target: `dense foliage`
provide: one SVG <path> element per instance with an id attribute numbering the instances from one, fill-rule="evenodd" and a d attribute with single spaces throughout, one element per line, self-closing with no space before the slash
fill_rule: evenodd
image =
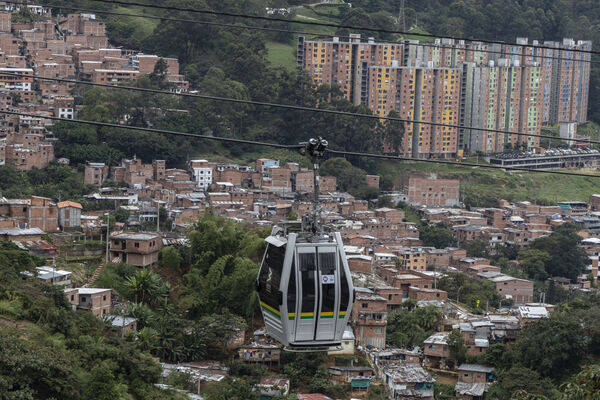
<path id="1" fill-rule="evenodd" d="M 258 310 L 254 282 L 258 272 L 258 261 L 263 244 L 261 231 L 251 230 L 208 212 L 205 216 L 201 217 L 189 234 L 190 247 L 166 247 L 162 249 L 160 258 L 161 266 L 160 273 L 145 269 L 141 270 L 124 264 L 109 265 L 94 284 L 98 287 L 112 287 L 120 298 L 132 302 L 123 312 L 138 319 L 139 332 L 136 337 L 141 346 L 162 359 L 175 362 L 202 359 L 224 359 L 228 356 L 227 343 L 238 332 L 245 329 Z"/>
<path id="2" fill-rule="evenodd" d="M 22 198 L 34 195 L 59 199 L 81 200 L 83 195 L 92 191 L 92 187 L 85 186 L 83 183 L 83 174 L 73 171 L 70 167 L 53 163 L 42 169 L 33 169 L 29 171 L 18 171 L 10 166 L 0 166 L 0 195 L 9 198 Z"/>
<path id="3" fill-rule="evenodd" d="M 159 399 L 175 399 L 175 395 L 155 388 L 153 384 L 159 381 L 160 365 L 146 352 L 141 350 L 138 343 L 124 340 L 110 335 L 107 325 L 89 312 L 73 312 L 61 289 L 43 283 L 36 278 L 23 276 L 21 272 L 30 271 L 40 262 L 12 244 L 0 242 L 0 355 L 0 394 L 3 399 L 40 399 L 49 398 L 72 399 L 86 398 L 91 399 Z"/>
<path id="4" fill-rule="evenodd" d="M 434 332 L 441 320 L 442 316 L 441 310 L 435 306 L 419 307 L 414 307 L 417 305 L 412 301 L 407 301 L 403 303 L 403 307 L 392 311 L 388 316 L 388 322 L 386 330 L 387 336 L 387 340 L 391 345 L 402 348 L 407 347 L 422 346 L 423 341 Z"/>
<path id="5" fill-rule="evenodd" d="M 525 324 L 514 345 L 492 344 L 486 353 L 478 357 L 475 361 L 494 366 L 499 378 L 497 382 L 490 388 L 489 399 L 509 399 L 517 389 L 523 389 L 530 393 L 540 394 L 551 398 L 559 398 L 556 388 L 573 374 L 578 372 L 582 366 L 595 363 L 600 353 L 600 298 L 596 295 L 589 295 L 560 305 L 550 318 Z M 586 398 L 584 397 L 566 397 L 570 398 Z"/>

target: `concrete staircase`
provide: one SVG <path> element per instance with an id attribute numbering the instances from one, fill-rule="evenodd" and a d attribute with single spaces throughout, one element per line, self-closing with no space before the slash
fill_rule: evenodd
<path id="1" fill-rule="evenodd" d="M 102 272 L 104 269 L 106 265 L 105 263 L 101 263 L 94 272 L 92 276 L 88 281 L 86 285 L 87 286 L 88 286 L 92 285 Z"/>

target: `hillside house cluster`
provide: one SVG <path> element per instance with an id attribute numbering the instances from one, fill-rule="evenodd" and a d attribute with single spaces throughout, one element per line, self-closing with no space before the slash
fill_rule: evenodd
<path id="1" fill-rule="evenodd" d="M 159 61 L 163 64 L 164 79 L 172 85 L 174 92 L 186 92 L 189 88 L 189 82 L 180 74 L 178 59 L 161 58 L 156 55 L 139 53 L 131 50 L 111 47 L 107 38 L 105 23 L 91 13 L 58 15 L 53 17 L 49 7 L 21 4 L 6 4 L 0 11 L 0 85 L 2 89 L 0 96 L 0 109 L 39 115 L 35 117 L 20 115 L 3 115 L 0 120 L 0 165 L 10 165 L 19 170 L 27 170 L 44 167 L 55 159 L 54 150 L 55 137 L 46 129 L 54 122 L 49 117 L 76 119 L 78 107 L 71 93 L 74 88 L 74 83 L 34 78 L 34 76 L 49 78 L 78 79 L 96 83 L 113 84 L 136 80 L 140 77 L 153 73 Z M 35 10 L 40 19 L 30 22 L 13 22 L 13 12 L 17 12 L 23 7 Z M 68 164 L 69 160 L 60 158 L 59 162 Z"/>

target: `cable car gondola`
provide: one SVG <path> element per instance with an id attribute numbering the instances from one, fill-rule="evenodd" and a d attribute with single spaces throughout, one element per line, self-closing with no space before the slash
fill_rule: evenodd
<path id="1" fill-rule="evenodd" d="M 312 156 L 315 173 L 315 200 L 312 213 L 303 217 L 301 222 L 285 222 L 274 227 L 270 235 L 265 239 L 267 245 L 257 280 L 258 295 L 267 333 L 284 345 L 286 350 L 297 351 L 327 350 L 331 347 L 340 346 L 343 333 L 349 321 L 354 294 L 353 286 L 341 236 L 338 232 L 324 232 L 320 219 L 318 203 L 318 168 L 317 157 L 323 155 L 327 142 L 320 138 L 309 141 L 303 150 Z"/>

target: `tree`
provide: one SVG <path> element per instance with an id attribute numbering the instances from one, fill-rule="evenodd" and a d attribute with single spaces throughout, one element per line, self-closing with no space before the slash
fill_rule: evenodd
<path id="1" fill-rule="evenodd" d="M 515 353 L 520 364 L 538 372 L 540 376 L 558 379 L 564 376 L 566 372 L 578 369 L 587 352 L 590 338 L 584 334 L 582 324 L 573 312 L 555 312 L 550 317 L 532 324 L 528 324 L 523 328 L 515 345 L 511 348 Z"/>
<path id="2" fill-rule="evenodd" d="M 517 257 L 523 268 L 527 273 L 530 278 L 541 281 L 545 280 L 549 277 L 546 271 L 546 265 L 553 259 L 545 250 L 530 249 L 519 252 L 518 257 Z"/>
<path id="3" fill-rule="evenodd" d="M 600 367 L 593 365 L 585 368 L 570 380 L 560 386 L 561 393 L 564 400 L 583 400 L 594 399 L 600 392 Z"/>
<path id="4" fill-rule="evenodd" d="M 126 210 L 120 207 L 115 211 L 114 216 L 116 221 L 119 222 L 124 223 L 128 222 L 129 218 L 129 212 Z"/>
<path id="5" fill-rule="evenodd" d="M 467 348 L 466 347 L 461 333 L 459 329 L 454 329 L 448 336 L 447 343 L 450 355 L 453 359 L 457 361 L 457 364 L 461 364 L 465 361 Z"/>
<path id="6" fill-rule="evenodd" d="M 392 197 L 387 195 L 382 195 L 384 196 L 379 196 L 377 203 L 377 206 L 380 207 L 384 207 L 391 208 L 395 207 L 395 206 L 393 202 Z"/>
<path id="7" fill-rule="evenodd" d="M 388 315 L 388 324 L 386 329 L 387 339 L 393 346 L 402 347 L 422 346 L 423 341 L 431 334 L 440 322 L 442 314 L 440 310 L 434 306 L 428 306 L 426 307 L 401 308 L 393 311 Z"/>
<path id="8" fill-rule="evenodd" d="M 557 394 L 552 381 L 548 378 L 541 377 L 537 371 L 520 366 L 514 366 L 506 371 L 500 371 L 497 382 L 491 385 L 486 398 L 493 400 L 511 399 L 519 390 L 524 390 L 530 393 L 545 396 L 548 398 L 555 398 Z"/>
<path id="9" fill-rule="evenodd" d="M 179 252 L 175 247 L 171 246 L 166 246 L 161 249 L 160 254 L 160 262 L 161 266 L 169 269 L 175 271 L 179 271 L 181 264 L 182 260 L 181 256 Z"/>
<path id="10" fill-rule="evenodd" d="M 127 386 L 119 382 L 119 381 L 114 374 L 114 370 L 118 367 L 115 363 L 108 360 L 105 360 L 92 367 L 89 385 L 85 397 L 89 399 L 98 400 L 123 400 L 127 399 Z"/>
<path id="11" fill-rule="evenodd" d="M 286 220 L 291 221 L 296 221 L 298 219 L 298 215 L 297 214 L 294 210 L 290 210 L 287 217 L 286 216 Z"/>
<path id="12" fill-rule="evenodd" d="M 423 242 L 425 246 L 432 246 L 436 248 L 444 248 L 452 246 L 455 242 L 451 232 L 444 228 L 436 227 L 425 226 L 420 229 L 420 237 Z"/>
<path id="13" fill-rule="evenodd" d="M 465 249 L 469 257 L 486 257 L 488 256 L 485 242 L 481 240 L 472 240 L 474 241 L 463 243 L 462 242 L 461 247 Z"/>
<path id="14" fill-rule="evenodd" d="M 323 175 L 327 175 L 336 176 L 338 189 L 342 191 L 351 191 L 366 185 L 366 172 L 353 166 L 350 162 L 343 158 L 335 157 L 327 160 L 321 165 L 320 172 Z"/>
<path id="15" fill-rule="evenodd" d="M 126 285 L 133 295 L 135 302 L 149 305 L 153 304 L 155 305 L 168 295 L 169 289 L 167 283 L 163 282 L 162 283 L 159 275 L 152 271 L 144 268 L 145 269 L 140 270 L 133 276 L 128 277 L 126 280 Z"/>
<path id="16" fill-rule="evenodd" d="M 545 272 L 551 276 L 560 276 L 569 278 L 573 280 L 584 270 L 588 262 L 588 257 L 584 250 L 579 245 L 581 241 L 581 237 L 577 234 L 577 226 L 568 223 L 560 226 L 549 236 L 540 238 L 531 243 L 531 249 L 544 251 L 551 256 L 550 260 L 545 263 Z"/>

